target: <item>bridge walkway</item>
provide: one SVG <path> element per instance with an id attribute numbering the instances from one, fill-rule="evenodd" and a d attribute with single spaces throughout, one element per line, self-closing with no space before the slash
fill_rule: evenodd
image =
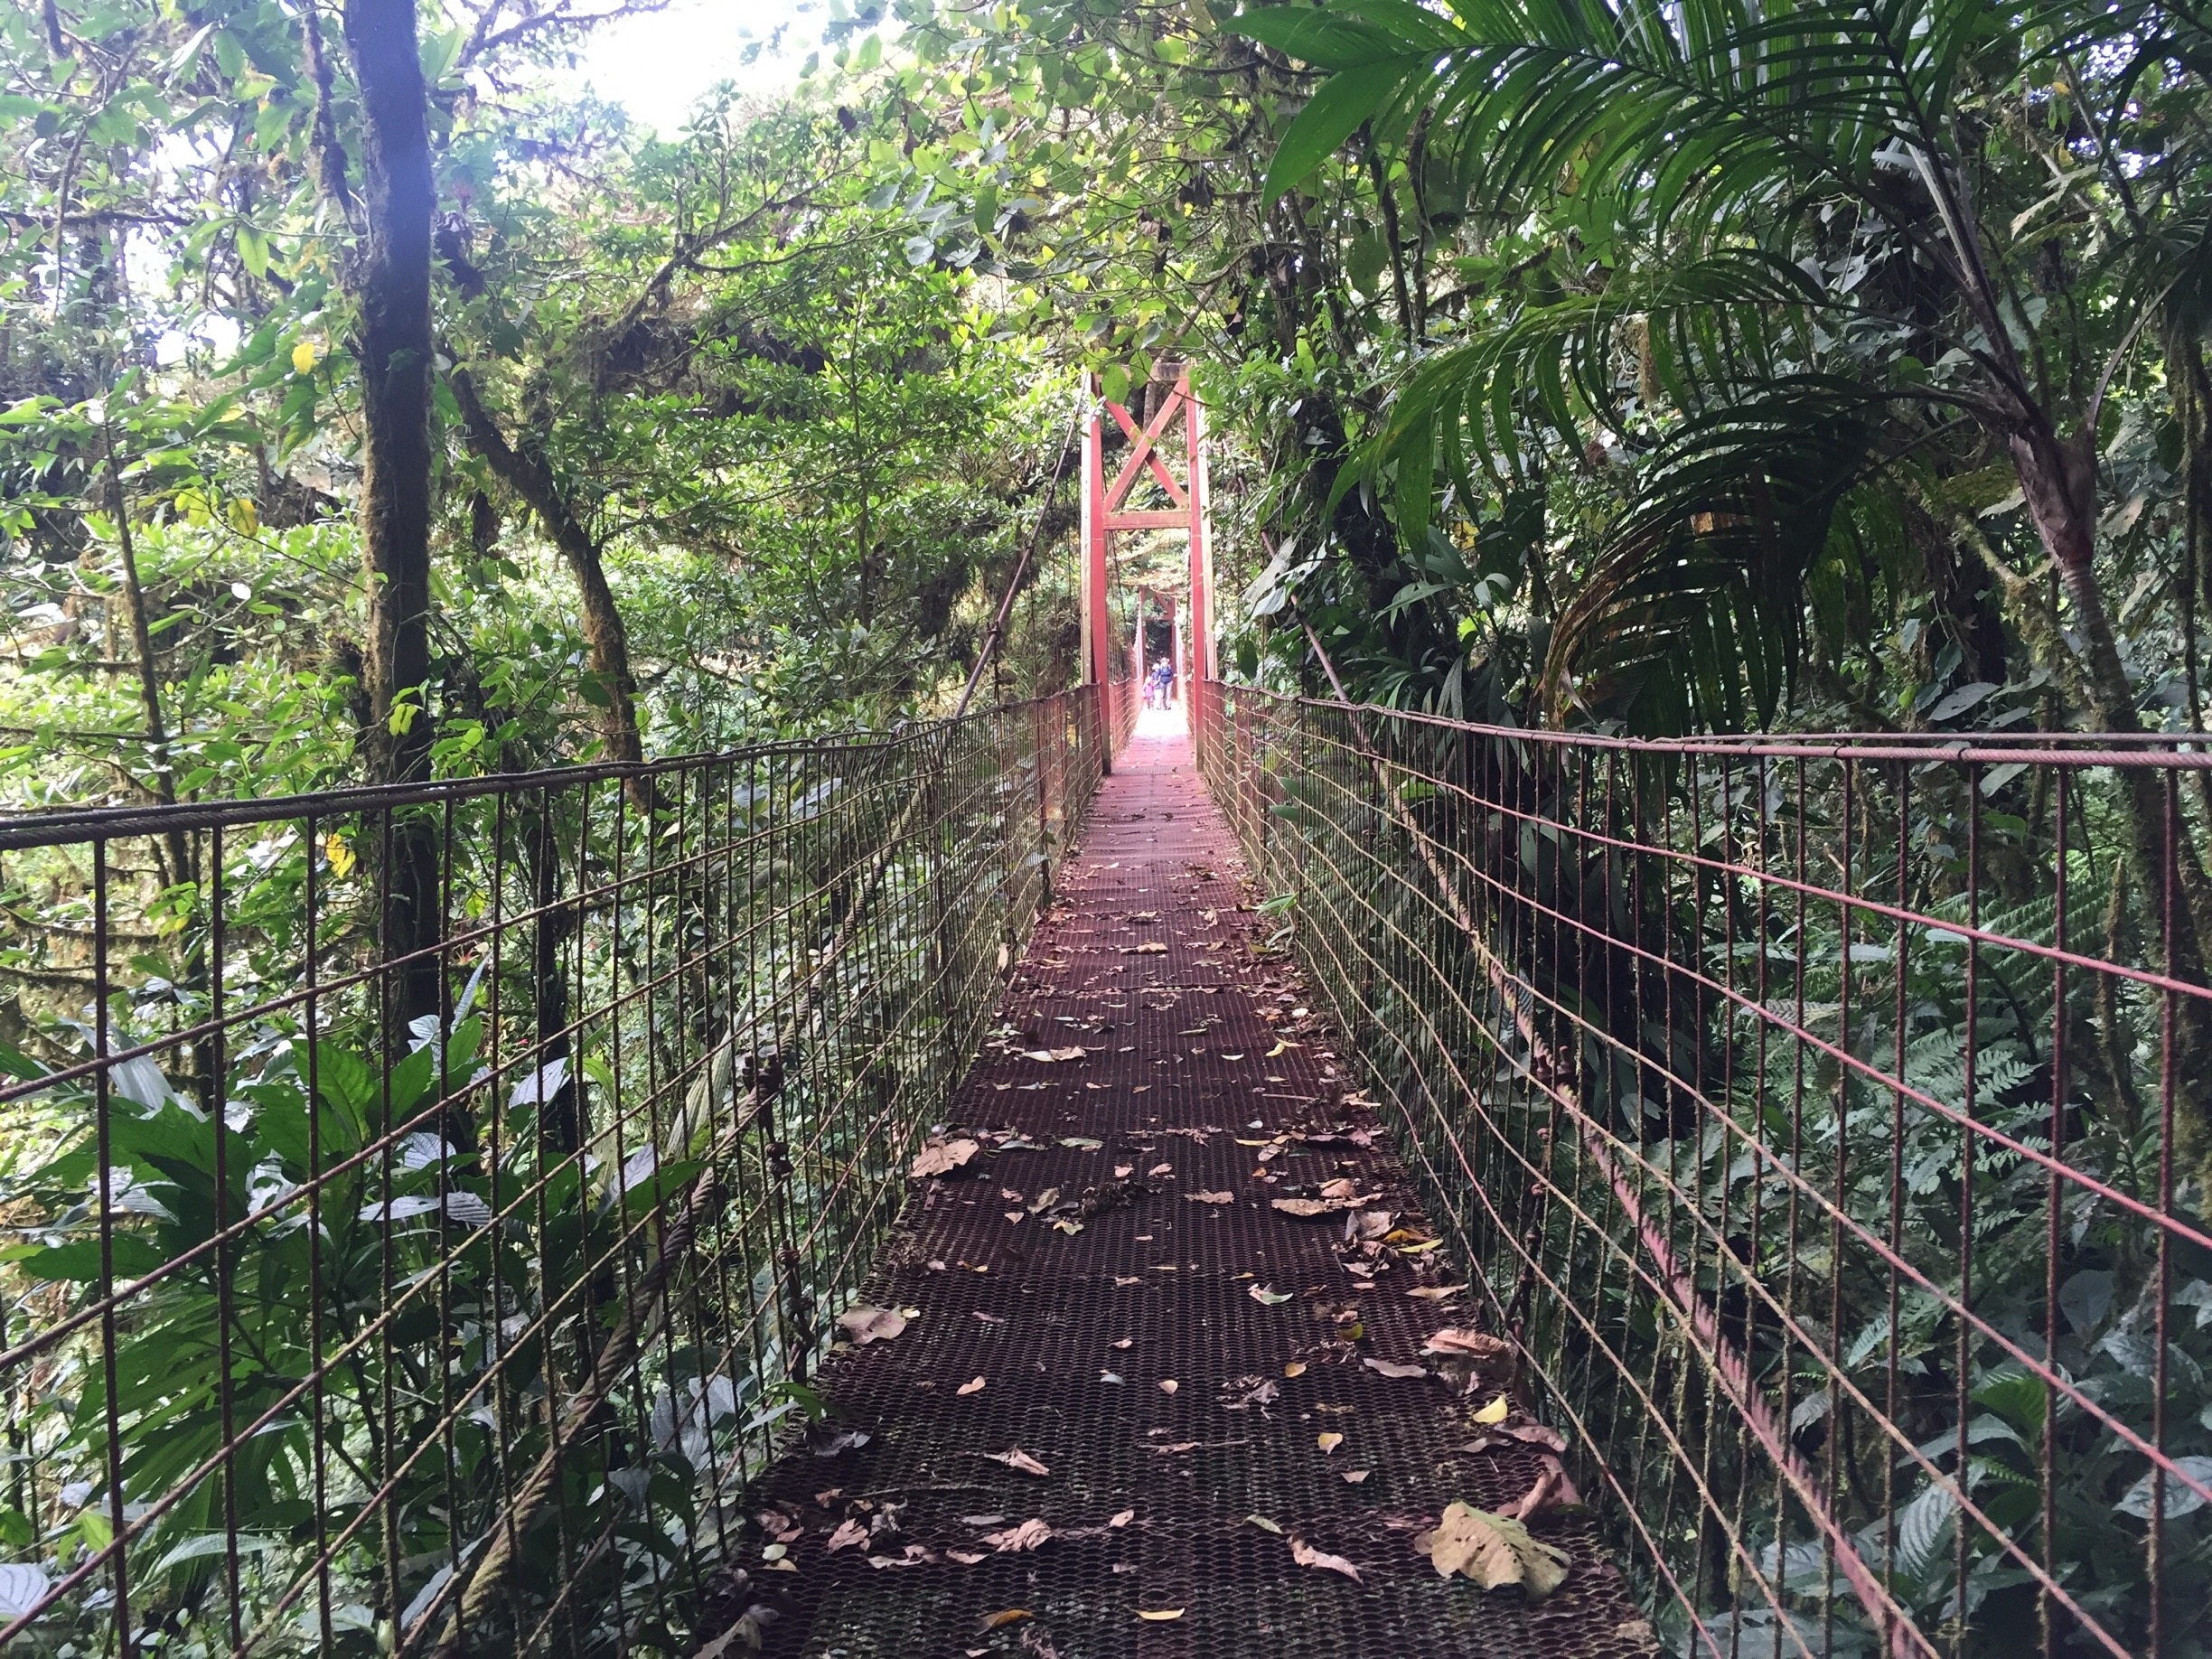
<path id="1" fill-rule="evenodd" d="M 724 1576 L 707 1629 L 723 1629 L 747 1607 L 768 1654 L 941 1656 L 1423 1656 L 1646 1654 L 1652 1645 L 1585 1513 L 1571 1503 L 1534 1512 L 1531 1531 L 1567 1554 L 1566 1582 L 1543 1603 L 1439 1575 L 1414 1542 L 1454 1500 L 1507 1511 L 1547 1476 L 1542 1439 L 1492 1357 L 1422 1351 L 1434 1334 L 1472 1325 L 1467 1264 L 1433 1247 L 1405 1171 L 1304 1001 L 1293 966 L 1269 950 L 1228 830 L 1204 794 L 1178 717 L 1149 714 L 1097 801 L 1084 842 L 1060 867 L 1058 899 L 1011 979 L 998 1026 L 938 1139 L 977 1143 L 966 1168 L 913 1180 L 896 1233 L 863 1298 L 905 1319 L 897 1335 L 839 1348 L 815 1380 L 834 1415 L 784 1456 L 758 1487 L 742 1572 Z M 1301 1220 L 1275 1200 L 1361 1201 Z M 719 1651 L 749 1651 L 749 1630 Z"/>

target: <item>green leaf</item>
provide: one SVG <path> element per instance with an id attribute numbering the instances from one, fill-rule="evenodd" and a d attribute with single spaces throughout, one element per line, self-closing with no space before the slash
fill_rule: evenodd
<path id="1" fill-rule="evenodd" d="M 1262 202 L 1270 203 L 1310 174 L 1396 94 L 1406 80 L 1406 66 L 1399 60 L 1352 68 L 1336 73 L 1326 81 L 1283 136 L 1261 186 Z"/>

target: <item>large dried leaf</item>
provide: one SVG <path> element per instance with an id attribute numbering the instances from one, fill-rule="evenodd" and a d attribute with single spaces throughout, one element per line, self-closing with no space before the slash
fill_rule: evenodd
<path id="1" fill-rule="evenodd" d="M 1519 1584 L 1532 1602 L 1541 1601 L 1557 1589 L 1566 1578 L 1568 1557 L 1561 1551 L 1533 1538 L 1520 1522 L 1456 1501 L 1446 1509 L 1437 1528 L 1416 1535 L 1412 1547 L 1429 1557 L 1440 1576 L 1466 1575 L 1486 1591 Z"/>
<path id="2" fill-rule="evenodd" d="M 1033 1551 L 1050 1541 L 1053 1535 L 1051 1527 L 1042 1518 L 1032 1518 L 1002 1532 L 985 1535 L 980 1542 L 999 1552 L 1013 1552 Z"/>
<path id="3" fill-rule="evenodd" d="M 1048 1467 L 1018 1448 L 1014 1448 L 1005 1452 L 982 1454 L 989 1458 L 1003 1464 L 1020 1472 L 1039 1477 L 1047 1477 L 1050 1472 Z"/>
<path id="4" fill-rule="evenodd" d="M 902 1334 L 907 1324 L 906 1317 L 897 1310 L 858 1304 L 840 1314 L 836 1321 L 858 1346 L 876 1341 L 894 1339 Z"/>
<path id="5" fill-rule="evenodd" d="M 978 1141 L 965 1138 L 948 1141 L 929 1141 L 914 1159 L 911 1167 L 911 1176 L 916 1179 L 943 1176 L 966 1166 L 980 1149 Z"/>

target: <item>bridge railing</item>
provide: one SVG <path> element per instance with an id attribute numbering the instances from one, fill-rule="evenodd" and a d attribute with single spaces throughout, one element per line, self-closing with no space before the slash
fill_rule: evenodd
<path id="1" fill-rule="evenodd" d="M 2212 1024 L 2199 941 L 2212 933 L 2201 868 L 2212 759 L 2173 740 L 1851 737 L 1642 743 L 1494 728 L 1216 685 L 1203 701 L 1200 760 L 1351 1059 L 1401 1136 L 1463 1266 L 1472 1316 L 1522 1342 L 1531 1403 L 1568 1437 L 1570 1481 L 1601 1513 L 1670 1649 L 1708 1654 L 2195 1654 L 2212 1617 L 2212 1235 L 2204 1202 L 2212 1144 Z"/>
<path id="2" fill-rule="evenodd" d="M 57 814 L 0 823 L 0 976 L 5 976 L 0 1369 L 8 1458 L 0 1472 L 0 1636 L 51 1652 L 680 1651 L 768 1443 L 820 1411 L 806 1382 L 896 1214 L 906 1158 L 962 1072 L 1098 780 L 1112 729 L 1103 698 L 1088 689 L 937 725 L 669 761 L 259 802 Z"/>

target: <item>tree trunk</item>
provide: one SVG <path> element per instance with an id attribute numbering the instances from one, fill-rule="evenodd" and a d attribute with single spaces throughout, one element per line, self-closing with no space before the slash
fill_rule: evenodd
<path id="1" fill-rule="evenodd" d="M 2066 441 L 2046 426 L 2011 435 L 2010 448 L 2023 498 L 2072 604 L 2082 642 L 2084 678 L 2092 715 L 2106 733 L 2133 733 L 2144 730 L 2095 572 L 2095 434 L 2088 429 Z M 2151 767 L 2119 768 L 2117 796 L 2142 884 L 2148 935 L 2166 941 L 2164 969 L 2171 978 L 2198 985 L 2205 981 L 2205 939 L 2212 936 L 2212 903 L 2195 847 L 2181 817 L 2179 800 L 2168 801 L 2168 774 Z M 2212 1176 L 2212 1004 L 2194 997 L 2179 998 L 2176 1015 L 2177 1133 L 2179 1145 L 2202 1173 Z"/>
<path id="2" fill-rule="evenodd" d="M 456 370 L 450 381 L 473 449 L 499 478 L 533 511 L 567 563 L 578 586 L 588 663 L 604 696 L 597 719 L 606 759 L 629 764 L 641 763 L 644 756 L 635 708 L 636 687 L 629 658 L 625 628 L 604 568 L 599 548 L 576 515 L 549 465 L 536 449 L 511 445 L 483 404 L 467 371 Z M 633 797 L 645 782 L 633 779 Z"/>
<path id="3" fill-rule="evenodd" d="M 353 282 L 361 315 L 357 352 L 363 380 L 363 464 L 360 521 L 369 586 L 369 623 L 365 665 L 370 718 L 364 738 L 370 778 L 380 783 L 428 779 L 430 724 L 423 706 L 429 672 L 431 450 L 431 241 L 435 193 L 414 0 L 346 0 L 343 31 L 362 108 L 364 239 Z M 416 957 L 398 974 L 398 1024 L 439 1010 L 442 975 L 431 950 L 440 934 L 436 847 L 428 825 L 395 811 L 375 871 L 382 888 L 383 948 L 387 957 Z"/>

